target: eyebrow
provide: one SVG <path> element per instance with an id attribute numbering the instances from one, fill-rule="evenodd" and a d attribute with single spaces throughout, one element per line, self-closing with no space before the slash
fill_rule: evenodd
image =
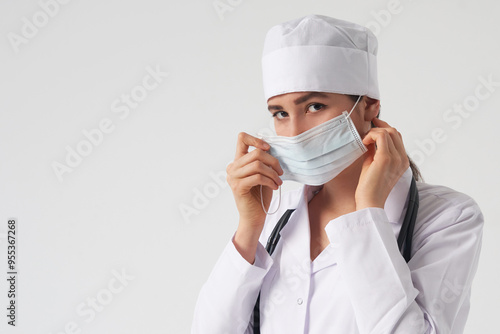
<path id="1" fill-rule="evenodd" d="M 314 97 L 320 97 L 325 98 L 329 97 L 325 94 L 318 92 L 312 92 L 307 94 L 306 94 L 294 100 L 295 105 L 301 104 Z M 269 105 L 268 108 L 269 111 L 276 110 L 280 110 L 285 109 L 281 106 L 277 105 Z"/>

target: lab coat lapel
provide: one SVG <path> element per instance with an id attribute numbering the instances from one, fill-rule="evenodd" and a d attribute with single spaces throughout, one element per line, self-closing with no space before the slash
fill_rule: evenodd
<path id="1" fill-rule="evenodd" d="M 384 205 L 384 210 L 386 213 L 389 222 L 393 224 L 401 224 L 403 219 L 406 212 L 405 207 L 408 200 L 409 191 L 412 177 L 412 171 L 410 167 L 409 167 L 400 178 L 396 184 L 391 191 Z"/>
<path id="2" fill-rule="evenodd" d="M 310 259 L 310 233 L 308 213 L 307 198 L 306 192 L 308 188 L 307 186 L 303 186 L 300 198 L 295 210 L 291 216 L 287 224 L 281 231 L 281 242 L 283 242 L 283 251 L 281 255 L 281 263 L 286 267 L 295 267 L 299 265 L 310 275 L 311 262 Z"/>

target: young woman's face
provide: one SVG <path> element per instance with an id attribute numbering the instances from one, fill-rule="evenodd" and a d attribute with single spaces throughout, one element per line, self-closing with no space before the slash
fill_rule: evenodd
<path id="1" fill-rule="evenodd" d="M 268 101 L 268 108 L 274 118 L 275 129 L 277 135 L 290 137 L 295 136 L 307 130 L 342 114 L 344 110 L 350 111 L 355 103 L 349 96 L 335 93 L 313 92 L 293 92 L 272 97 Z M 362 101 L 360 101 L 350 116 L 359 132 L 360 136 L 364 136 L 365 131 L 362 122 L 362 116 L 358 111 Z"/>

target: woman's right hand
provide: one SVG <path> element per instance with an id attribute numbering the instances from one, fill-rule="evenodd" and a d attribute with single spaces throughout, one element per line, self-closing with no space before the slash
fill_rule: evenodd
<path id="1" fill-rule="evenodd" d="M 262 190 L 264 206 L 268 211 L 272 195 L 272 190 L 276 190 L 283 182 L 278 176 L 284 174 L 277 159 L 266 152 L 270 147 L 266 142 L 261 139 L 252 136 L 242 131 L 238 136 L 235 159 L 226 167 L 227 175 L 227 181 L 232 190 L 240 217 L 240 228 L 243 223 L 245 229 L 249 229 L 260 232 L 264 225 L 266 214 L 263 210 L 260 195 L 260 185 L 263 185 Z M 250 146 L 256 147 L 253 151 L 247 152 Z"/>

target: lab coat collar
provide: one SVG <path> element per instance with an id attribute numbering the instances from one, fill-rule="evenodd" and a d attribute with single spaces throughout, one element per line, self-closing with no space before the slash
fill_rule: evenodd
<path id="1" fill-rule="evenodd" d="M 310 231 L 308 209 L 308 203 L 321 188 L 323 186 L 314 186 L 304 185 L 300 193 L 299 201 L 295 207 L 296 209 L 285 226 L 281 231 L 281 237 L 283 241 L 283 247 L 282 261 L 294 261 L 290 258 L 288 258 L 288 254 L 293 254 L 296 262 L 298 260 L 302 270 L 311 270 L 310 251 Z M 412 174 L 411 168 L 408 168 L 400 178 L 389 194 L 384 206 L 384 210 L 390 223 L 397 224 L 403 219 L 403 211 L 408 195 L 411 182 Z"/>

